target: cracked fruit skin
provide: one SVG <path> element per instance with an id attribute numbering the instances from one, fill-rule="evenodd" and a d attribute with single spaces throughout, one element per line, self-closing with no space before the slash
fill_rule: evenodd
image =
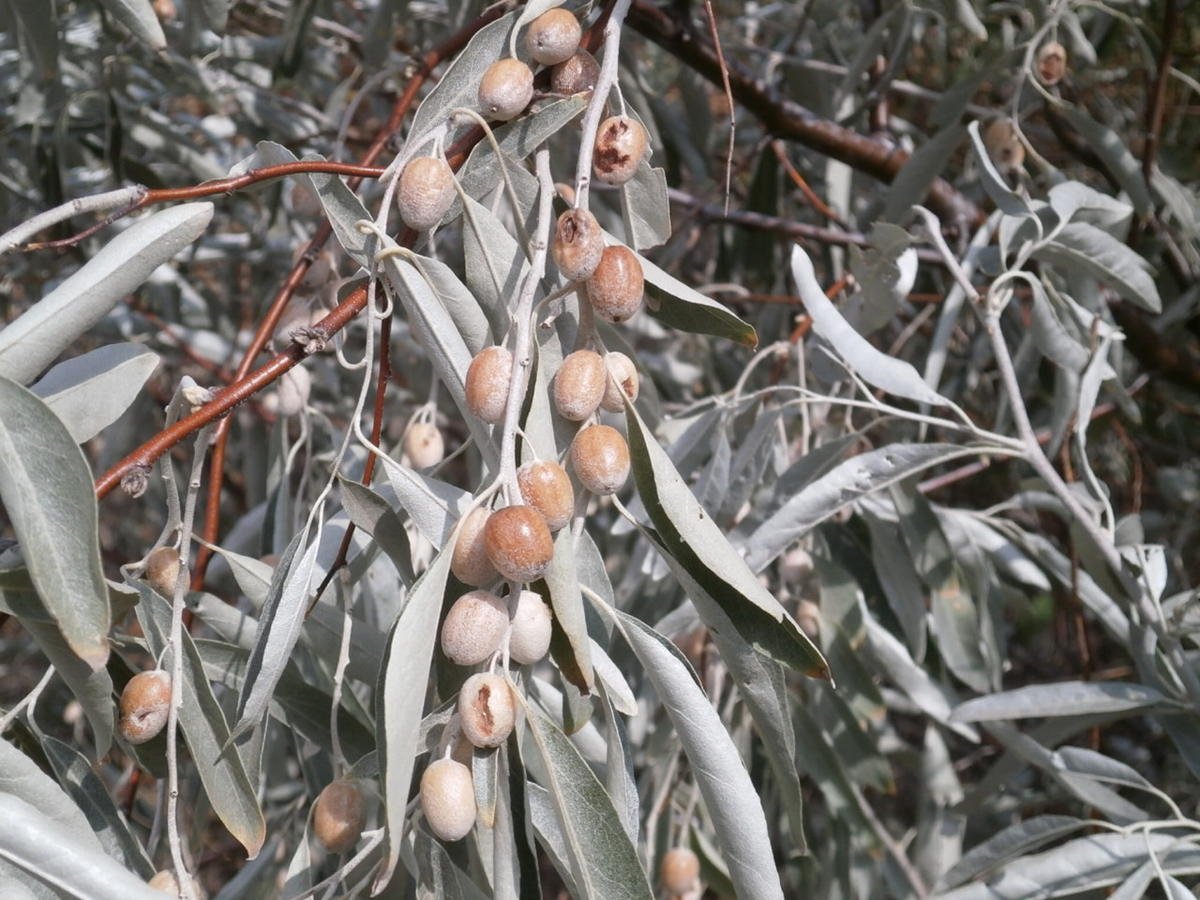
<path id="1" fill-rule="evenodd" d="M 644 127 L 635 119 L 625 116 L 615 116 L 604 120 L 598 128 L 594 146 L 593 168 L 595 179 L 611 185 L 622 185 L 633 178 L 647 150 L 647 136 Z"/>
<path id="2" fill-rule="evenodd" d="M 512 731 L 515 720 L 515 700 L 507 681 L 501 676 L 490 673 L 479 673 L 468 678 L 459 693 L 457 708 L 460 717 L 462 732 L 476 748 L 495 748 L 505 742 Z"/>
<path id="3" fill-rule="evenodd" d="M 571 281 L 584 281 L 591 277 L 600 263 L 604 250 L 603 230 L 594 215 L 585 209 L 570 209 L 561 214 L 557 221 L 552 247 L 552 253 L 555 264 L 563 276 Z"/>
<path id="4" fill-rule="evenodd" d="M 359 841 L 365 822 L 365 803 L 361 789 L 354 781 L 342 779 L 332 782 L 321 791 L 314 805 L 313 816 L 313 831 L 320 843 L 331 853 L 341 853 L 352 848 Z"/>
<path id="5" fill-rule="evenodd" d="M 451 842 L 460 840 L 470 833 L 475 824 L 476 806 L 472 777 L 469 767 L 451 758 L 443 758 L 430 763 L 422 775 L 419 795 L 421 808 L 430 830 L 441 840 Z"/>
<path id="6" fill-rule="evenodd" d="M 497 571 L 507 580 L 522 583 L 531 582 L 541 577 L 549 566 L 553 555 L 553 540 L 544 517 L 530 505 L 514 505 L 492 512 L 484 529 L 484 540 L 488 558 Z"/>

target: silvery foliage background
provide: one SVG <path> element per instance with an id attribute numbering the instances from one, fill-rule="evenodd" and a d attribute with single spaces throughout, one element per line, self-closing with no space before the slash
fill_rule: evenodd
<path id="1" fill-rule="evenodd" d="M 1181 667 L 1195 667 L 1195 394 L 1159 379 L 1132 396 L 1146 363 L 1126 351 L 1108 309 L 1114 295 L 1157 315 L 1150 323 L 1170 342 L 1193 326 L 1197 289 L 1164 276 L 1166 252 L 1197 268 L 1195 121 L 1169 119 L 1157 172 L 1147 188 L 1129 139 L 1144 115 L 1144 94 L 1124 72 L 1154 68 L 1156 8 L 1028 7 L 966 2 L 900 4 L 866 24 L 844 3 L 719 8 L 727 52 L 760 72 L 769 66 L 789 96 L 860 129 L 875 94 L 862 74 L 878 53 L 889 60 L 900 140 L 918 151 L 891 188 L 803 148 L 788 148 L 814 187 L 872 237 L 867 249 L 791 251 L 782 240 L 676 215 L 669 235 L 666 183 L 718 203 L 725 130 L 708 85 L 629 32 L 621 88 L 653 135 L 654 160 L 623 197 L 597 192 L 607 229 L 648 254 L 654 314 L 603 337 L 639 361 L 644 394 L 626 420 L 637 473 L 626 499 L 640 530 L 601 505 L 578 555 L 563 554 L 547 584 L 562 626 L 554 657 L 526 682 L 531 703 L 521 744 L 476 761 L 477 784 L 500 824 L 449 850 L 403 822 L 409 775 L 435 742 L 462 673 L 430 656 L 448 559 L 435 553 L 482 471 L 476 450 L 430 479 L 402 466 L 398 448 L 370 490 L 342 483 L 316 534 L 305 526 L 363 379 L 327 352 L 308 361 L 314 388 L 302 425 L 273 419 L 253 404 L 235 412 L 222 547 L 206 592 L 187 599 L 203 625 L 185 649 L 185 836 L 204 882 L 221 897 L 297 896 L 339 869 L 306 836 L 310 800 L 332 776 L 328 705 L 345 603 L 353 609 L 352 649 L 338 732 L 345 757 L 390 800 L 373 811 L 371 848 L 337 874 L 338 893 L 366 890 L 384 854 L 400 862 L 390 892 L 485 897 L 502 867 L 525 889 L 537 878 L 535 851 L 577 895 L 648 896 L 660 855 L 679 833 L 702 856 L 704 880 L 718 896 L 1048 896 L 1119 886 L 1118 896 L 1185 895 L 1200 867 L 1195 780 L 1200 771 L 1200 722 Z M 10 253 L 1 258 L 7 327 L 0 332 L 0 492 L 24 546 L 6 549 L 0 579 L 5 709 L 30 692 L 50 661 L 57 671 L 35 705 L 8 720 L 0 750 L 0 869 L 6 890 L 129 897 L 166 858 L 148 832 L 156 796 L 145 789 L 127 806 L 129 759 L 162 776 L 163 740 L 133 750 L 112 744 L 114 692 L 164 644 L 170 605 L 117 572 L 156 541 L 166 503 L 159 481 L 138 501 L 114 494 L 95 509 L 90 480 L 161 427 L 164 408 L 184 374 L 212 385 L 214 368 L 231 370 L 298 247 L 325 213 L 349 246 L 330 251 L 297 305 L 329 307 L 366 258 L 347 227 L 362 215 L 353 198 L 321 179 L 323 214 L 281 184 L 120 222 L 65 253 Z M 399 21 L 406 50 L 421 51 L 476 14 L 476 4 L 188 3 L 163 30 L 144 0 L 49 4 L 10 0 L 0 5 L 0 81 L 4 92 L 0 213 L 5 229 L 58 202 L 131 182 L 176 187 L 308 153 L 353 160 L 386 117 L 410 60 L 388 45 Z M 966 260 L 978 277 L 1022 289 L 1002 319 L 1034 425 L 1048 430 L 1051 459 L 1069 454 L 1078 498 L 1112 531 L 1141 594 L 1133 599 L 1093 555 L 1055 496 L 1017 460 L 945 489 L 922 491 L 920 481 L 1009 444 L 905 416 L 963 408 L 980 429 L 1012 434 L 980 324 L 941 267 L 904 254 L 924 239 L 909 210 L 936 172 L 995 213 Z M 495 329 L 505 296 L 480 272 L 509 270 L 519 250 L 489 159 L 464 170 L 474 221 L 452 220 L 428 248 L 437 294 L 392 262 L 406 312 L 395 321 L 389 449 L 409 416 Z M 752 117 L 740 115 L 734 205 L 788 220 L 820 222 L 787 183 Z M 1057 145 L 1028 82 L 1029 50 L 1053 34 L 1072 55 L 1064 113 L 1100 159 L 1076 161 Z M 556 177 L 571 178 L 580 103 L 559 100 L 504 143 L 518 195 L 533 208 L 529 133 L 550 138 Z M 993 170 L 968 122 L 1017 108 L 1040 156 L 1017 181 Z M 330 591 L 299 630 L 289 628 L 351 519 L 361 525 L 348 588 Z M 788 336 L 796 308 L 739 296 L 801 294 L 816 333 L 747 369 L 752 325 L 764 346 Z M 443 93 L 466 92 L 499 50 L 506 23 L 452 68 Z M 1157 205 L 1164 225 L 1146 260 L 1124 246 L 1132 217 Z M 542 386 L 573 327 L 569 310 L 538 347 Z M 820 665 L 780 603 L 817 635 L 835 684 L 794 673 Z M 568 433 L 535 403 L 525 429 L 556 448 Z M 439 421 L 454 448 L 469 432 L 443 387 Z M 839 307 L 821 301 L 820 290 L 848 269 L 860 288 Z M 789 579 L 778 558 L 800 544 L 816 561 L 813 574 Z M 1101 403 L 1116 404 L 1124 430 L 1075 428 Z M 415 119 L 418 132 L 447 111 L 434 100 Z M 908 288 L 949 298 L 937 307 L 910 303 Z M 362 322 L 345 338 L 346 357 L 362 354 Z M 579 600 L 581 582 L 621 612 Z M 356 448 L 342 474 L 355 479 L 364 457 Z M 192 447 L 174 459 L 183 478 Z"/>

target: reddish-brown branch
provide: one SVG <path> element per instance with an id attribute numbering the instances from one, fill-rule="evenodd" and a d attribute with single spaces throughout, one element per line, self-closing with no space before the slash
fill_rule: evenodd
<path id="1" fill-rule="evenodd" d="M 1148 189 L 1152 189 L 1152 177 L 1164 122 L 1169 72 L 1172 61 L 1172 45 L 1177 29 L 1177 9 L 1175 0 L 1166 0 L 1161 40 L 1162 46 L 1151 94 L 1146 114 L 1146 137 L 1142 161 L 1142 170 Z"/>
<path id="2" fill-rule="evenodd" d="M 811 187 L 806 180 L 793 164 L 782 141 L 776 139 L 771 141 L 771 147 L 776 157 L 793 183 L 800 191 L 810 205 L 820 214 L 827 219 L 845 227 L 845 223 L 841 218 Z"/>

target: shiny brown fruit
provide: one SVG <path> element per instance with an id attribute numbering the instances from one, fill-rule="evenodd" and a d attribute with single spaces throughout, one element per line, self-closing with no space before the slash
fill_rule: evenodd
<path id="1" fill-rule="evenodd" d="M 626 116 L 614 116 L 603 121 L 598 128 L 594 146 L 593 168 L 596 179 L 607 184 L 616 185 L 624 184 L 633 178 L 647 150 L 647 137 L 644 127 L 636 120 Z"/>
<path id="2" fill-rule="evenodd" d="M 171 679 L 167 672 L 159 670 L 140 672 L 129 680 L 122 692 L 119 703 L 119 730 L 123 738 L 131 744 L 140 745 L 152 739 L 159 734 L 167 723 L 171 699 Z"/>
<path id="3" fill-rule="evenodd" d="M 147 557 L 144 577 L 153 589 L 162 596 L 169 599 L 173 598 L 181 567 L 180 555 L 176 548 L 164 546 L 156 549 Z"/>
<path id="4" fill-rule="evenodd" d="M 569 60 L 578 48 L 582 35 L 580 23 L 573 13 L 560 7 L 548 11 L 537 17 L 528 27 L 526 34 L 526 45 L 530 55 L 537 62 L 546 65 L 554 65 Z"/>
<path id="5" fill-rule="evenodd" d="M 512 354 L 505 347 L 493 346 L 482 349 L 473 359 L 468 369 L 465 384 L 466 403 L 469 409 L 479 418 L 488 424 L 498 424 L 503 421 L 508 398 L 513 364 Z"/>
<path id="6" fill-rule="evenodd" d="M 519 115 L 530 103 L 533 93 L 533 73 L 525 63 L 513 58 L 503 58 L 491 64 L 484 74 L 479 86 L 478 97 L 479 104 L 486 117 L 507 122 Z"/>
<path id="7" fill-rule="evenodd" d="M 585 209 L 570 209 L 559 216 L 552 245 L 552 252 L 555 264 L 564 277 L 571 281 L 582 281 L 591 277 L 600 263 L 604 250 L 602 229 L 595 216 Z"/>
<path id="8" fill-rule="evenodd" d="M 442 841 L 457 841 L 469 834 L 474 825 L 477 813 L 471 770 L 465 765 L 450 758 L 443 758 L 430 763 L 422 775 L 419 794 L 421 808 L 430 830 Z"/>
<path id="9" fill-rule="evenodd" d="M 427 422 L 414 422 L 404 437 L 404 450 L 412 467 L 418 469 L 429 468 L 441 462 L 444 457 L 444 440 L 441 432 L 434 424 Z"/>
<path id="10" fill-rule="evenodd" d="M 553 397 L 555 406 L 560 415 L 571 421 L 581 421 L 592 415 L 599 406 L 604 394 L 607 378 L 607 371 L 602 357 L 596 352 L 584 349 L 573 352 L 564 359 L 553 381 Z"/>
<path id="11" fill-rule="evenodd" d="M 499 573 L 507 580 L 524 583 L 533 581 L 541 577 L 549 566 L 553 555 L 553 541 L 545 520 L 532 506 L 516 505 L 493 511 L 484 529 L 484 538 L 488 558 Z"/>
<path id="12" fill-rule="evenodd" d="M 601 405 L 604 410 L 611 412 L 622 412 L 624 408 L 623 396 L 628 397 L 630 402 L 636 401 L 639 395 L 640 385 L 638 371 L 632 360 L 626 354 L 616 351 L 607 352 L 604 358 L 608 376 Z"/>
<path id="13" fill-rule="evenodd" d="M 451 571 L 459 581 L 473 587 L 480 587 L 493 581 L 499 576 L 489 559 L 484 538 L 484 530 L 491 513 L 486 507 L 478 507 L 471 511 L 460 529 L 451 559 Z"/>
<path id="14" fill-rule="evenodd" d="M 606 495 L 614 493 L 620 489 L 628 479 L 631 463 L 628 445 L 619 431 L 607 425 L 591 425 L 578 432 L 572 443 L 570 451 L 571 465 L 581 484 L 593 494 Z"/>
<path id="15" fill-rule="evenodd" d="M 544 518 L 549 529 L 554 532 L 569 523 L 574 513 L 574 489 L 563 467 L 553 461 L 535 461 L 522 465 L 517 474 L 518 484 L 524 502 L 537 510 Z"/>
<path id="16" fill-rule="evenodd" d="M 552 615 L 549 607 L 538 593 L 531 591 L 522 591 L 518 597 L 516 608 L 512 616 L 509 640 L 509 649 L 510 659 L 521 665 L 531 665 L 545 657 L 548 651 L 552 633 Z"/>
<path id="17" fill-rule="evenodd" d="M 451 607 L 442 625 L 440 644 L 444 654 L 454 663 L 465 666 L 474 666 L 484 661 L 497 651 L 509 626 L 509 612 L 507 603 L 498 596 L 487 591 L 477 590 L 468 593 L 457 599 Z"/>
<path id="18" fill-rule="evenodd" d="M 600 67 L 594 56 L 586 50 L 580 48 L 568 59 L 554 66 L 551 71 L 551 92 L 558 94 L 573 95 L 593 90 L 599 77 Z"/>
<path id="19" fill-rule="evenodd" d="M 417 231 L 426 231 L 439 224 L 452 205 L 456 195 L 453 172 L 447 163 L 439 158 L 426 156 L 413 158 L 406 165 L 401 175 L 397 190 L 397 201 L 400 214 L 406 225 Z"/>
<path id="20" fill-rule="evenodd" d="M 320 843 L 331 853 L 341 853 L 353 848 L 360 838 L 366 819 L 364 798 L 361 790 L 355 782 L 350 780 L 337 780 L 326 786 L 316 798 L 313 813 L 313 831 Z"/>
<path id="21" fill-rule="evenodd" d="M 586 283 L 588 299 L 596 315 L 611 323 L 618 323 L 628 320 L 641 309 L 644 292 L 644 276 L 640 262 L 632 251 L 621 245 L 605 247 L 599 266 Z"/>
<path id="22" fill-rule="evenodd" d="M 1067 66 L 1067 51 L 1061 43 L 1051 42 L 1041 47 L 1037 55 L 1037 70 L 1039 79 L 1045 86 L 1053 86 L 1059 83 L 1065 75 Z"/>
<path id="23" fill-rule="evenodd" d="M 660 875 L 663 886 L 669 893 L 677 895 L 686 893 L 696 887 L 700 869 L 699 859 L 693 851 L 684 847 L 671 848 L 664 856 L 660 868 Z"/>
<path id="24" fill-rule="evenodd" d="M 507 681 L 501 676 L 490 673 L 480 673 L 470 677 L 464 684 L 459 695 L 457 708 L 461 721 L 462 732 L 473 745 L 480 748 L 490 748 L 497 747 L 506 741 L 514 726 L 516 702 Z"/>

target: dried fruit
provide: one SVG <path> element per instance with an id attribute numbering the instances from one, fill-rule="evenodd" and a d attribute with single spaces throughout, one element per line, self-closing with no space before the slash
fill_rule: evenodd
<path id="1" fill-rule="evenodd" d="M 608 377 L 601 406 L 605 410 L 611 412 L 621 412 L 625 409 L 622 395 L 627 396 L 630 402 L 635 402 L 639 394 L 640 384 L 638 372 L 634 362 L 625 354 L 618 351 L 607 352 L 604 359 Z"/>
<path id="2" fill-rule="evenodd" d="M 509 638 L 509 653 L 512 660 L 521 665 L 531 665 L 545 657 L 548 651 L 552 632 L 552 618 L 550 608 L 538 593 L 526 590 L 520 592 L 511 622 L 511 630 Z"/>
<path id="3" fill-rule="evenodd" d="M 599 77 L 600 67 L 594 56 L 586 50 L 580 48 L 568 59 L 554 66 L 551 71 L 551 91 L 557 94 L 573 95 L 593 90 Z"/>
<path id="4" fill-rule="evenodd" d="M 573 13 L 563 8 L 554 8 L 537 17 L 529 26 L 526 33 L 526 45 L 531 57 L 539 63 L 546 65 L 555 65 L 571 58 L 578 48 L 582 35 L 580 23 Z"/>
<path id="5" fill-rule="evenodd" d="M 512 730 L 515 720 L 515 700 L 507 681 L 501 676 L 490 673 L 480 673 L 470 677 L 464 684 L 459 695 L 457 708 L 461 721 L 462 732 L 474 746 L 482 748 L 494 748 L 505 742 Z"/>
<path id="6" fill-rule="evenodd" d="M 553 541 L 545 520 L 532 506 L 514 505 L 492 512 L 484 529 L 484 538 L 488 558 L 497 571 L 507 580 L 524 583 L 533 581 L 542 576 L 550 564 L 553 554 Z"/>
<path id="7" fill-rule="evenodd" d="M 685 847 L 673 847 L 664 855 L 660 868 L 660 876 L 664 887 L 669 893 L 679 895 L 692 890 L 696 885 L 700 869 L 699 859 L 693 851 Z"/>
<path id="8" fill-rule="evenodd" d="M 156 549 L 147 558 L 144 576 L 152 588 L 163 597 L 169 598 L 173 597 L 181 566 L 180 554 L 176 548 L 164 546 Z"/>
<path id="9" fill-rule="evenodd" d="M 442 841 L 457 841 L 466 836 L 473 828 L 476 817 L 476 807 L 472 776 L 468 767 L 452 759 L 444 758 L 431 762 L 422 775 L 420 786 L 420 805 L 430 830 Z"/>
<path id="10" fill-rule="evenodd" d="M 1061 43 L 1051 42 L 1041 47 L 1037 56 L 1037 70 L 1039 79 L 1045 86 L 1053 86 L 1059 83 L 1065 75 L 1067 64 L 1067 51 Z"/>
<path id="11" fill-rule="evenodd" d="M 1003 172 L 1011 172 L 1020 168 L 1025 158 L 1025 148 L 1018 135 L 1017 130 L 1011 119 L 1001 118 L 990 122 L 983 133 L 984 143 L 992 162 Z"/>
<path id="12" fill-rule="evenodd" d="M 505 347 L 493 346 L 484 349 L 475 356 L 468 369 L 465 385 L 466 402 L 470 410 L 483 421 L 494 425 L 503 421 L 508 398 L 513 364 L 512 354 Z"/>
<path id="13" fill-rule="evenodd" d="M 495 61 L 486 71 L 481 80 L 478 93 L 479 104 L 486 116 L 503 121 L 511 120 L 520 114 L 530 103 L 533 93 L 533 73 L 527 65 L 519 60 L 509 57 Z"/>
<path id="14" fill-rule="evenodd" d="M 437 226 L 453 204 L 456 194 L 453 171 L 444 160 L 436 157 L 416 157 L 407 163 L 401 175 L 397 190 L 397 201 L 400 214 L 406 225 L 417 231 L 425 231 Z"/>
<path id="15" fill-rule="evenodd" d="M 552 532 L 565 526 L 571 520 L 574 510 L 574 489 L 563 467 L 553 461 L 534 461 L 523 465 L 517 472 L 518 484 L 522 497 L 527 504 L 540 512 Z"/>
<path id="16" fill-rule="evenodd" d="M 479 587 L 495 580 L 498 574 L 488 557 L 484 536 L 484 530 L 491 513 L 487 508 L 479 507 L 470 512 L 461 526 L 451 559 L 451 571 L 459 581 L 473 587 Z"/>
<path id="17" fill-rule="evenodd" d="M 556 409 L 565 418 L 572 421 L 581 421 L 592 415 L 599 406 L 604 394 L 607 378 L 607 372 L 602 357 L 594 351 L 585 349 L 573 352 L 564 359 L 553 381 L 553 397 Z"/>
<path id="18" fill-rule="evenodd" d="M 466 666 L 476 665 L 487 659 L 498 649 L 509 626 L 509 612 L 507 603 L 496 594 L 476 589 L 457 599 L 451 607 L 443 623 L 441 633 L 441 646 L 444 653 L 453 663 Z"/>
<path id="19" fill-rule="evenodd" d="M 171 699 L 171 678 L 167 672 L 160 670 L 140 672 L 129 680 L 122 692 L 119 703 L 119 730 L 124 739 L 131 744 L 140 745 L 154 738 L 167 723 Z"/>
<path id="20" fill-rule="evenodd" d="M 636 120 L 627 116 L 614 116 L 603 121 L 598 128 L 594 146 L 593 168 L 596 179 L 607 184 L 616 185 L 624 184 L 633 178 L 647 150 L 647 137 L 644 127 Z"/>
<path id="21" fill-rule="evenodd" d="M 555 264 L 564 277 L 571 281 L 582 281 L 591 277 L 600 263 L 604 248 L 602 229 L 595 217 L 587 209 L 570 209 L 559 216 L 552 245 L 552 252 Z"/>
<path id="22" fill-rule="evenodd" d="M 341 853 L 353 848 L 360 838 L 365 822 L 365 806 L 363 794 L 357 783 L 351 780 L 340 779 L 327 785 L 318 796 L 313 809 L 313 831 L 320 843 L 331 853 Z"/>
<path id="23" fill-rule="evenodd" d="M 588 490 L 597 495 L 613 494 L 622 487 L 628 478 L 631 465 L 629 449 L 624 437 L 615 429 L 606 425 L 591 425 L 578 432 L 572 443 L 570 451 L 571 465 L 579 481 Z"/>
<path id="24" fill-rule="evenodd" d="M 613 245 L 605 248 L 600 262 L 592 276 L 586 282 L 588 298 L 596 315 L 611 323 L 619 323 L 630 318 L 641 309 L 644 291 L 644 274 L 636 255 L 623 245 Z"/>
<path id="25" fill-rule="evenodd" d="M 412 467 L 419 469 L 429 468 L 441 462 L 444 457 L 444 440 L 441 432 L 434 424 L 427 422 L 416 422 L 411 425 L 404 439 L 404 450 Z"/>

